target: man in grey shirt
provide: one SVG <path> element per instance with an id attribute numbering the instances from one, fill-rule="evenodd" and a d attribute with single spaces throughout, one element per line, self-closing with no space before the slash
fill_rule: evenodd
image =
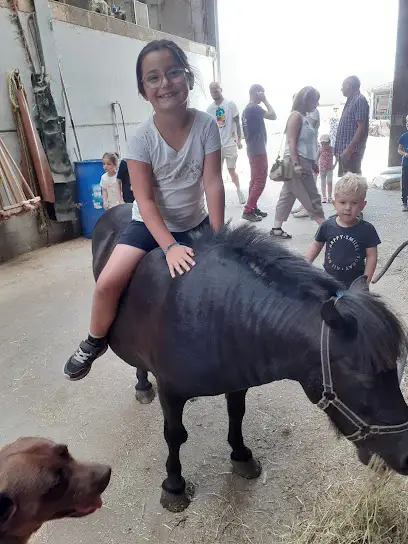
<path id="1" fill-rule="evenodd" d="M 266 99 L 264 88 L 259 83 L 251 86 L 249 93 L 250 95 L 250 101 L 244 110 L 242 116 L 242 122 L 251 172 L 251 179 L 249 189 L 248 200 L 243 213 L 242 218 L 252 222 L 261 221 L 267 214 L 260 211 L 257 206 L 258 200 L 262 193 L 265 187 L 267 176 L 268 165 L 266 148 L 267 138 L 266 129 L 264 119 L 276 120 L 276 116 L 275 111 Z M 261 103 L 265 104 L 266 110 L 259 105 Z"/>

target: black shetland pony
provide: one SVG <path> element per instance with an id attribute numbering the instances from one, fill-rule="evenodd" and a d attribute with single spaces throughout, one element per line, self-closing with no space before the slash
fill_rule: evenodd
<path id="1" fill-rule="evenodd" d="M 235 228 L 226 227 L 216 235 L 209 229 L 190 241 L 196 255 L 197 265 L 191 272 L 172 280 L 162 252 L 156 249 L 140 263 L 121 300 L 116 319 L 110 331 L 109 343 L 114 352 L 127 363 L 137 368 L 137 398 L 142 402 L 152 401 L 154 394 L 146 371 L 155 374 L 164 418 L 164 436 L 168 446 L 167 476 L 162 485 L 162 505 L 172 511 L 183 510 L 190 503 L 179 457 L 180 448 L 188 436 L 182 422 L 183 409 L 188 398 L 226 394 L 229 423 L 228 441 L 232 449 L 231 457 L 233 468 L 241 477 L 252 478 L 259 476 L 261 467 L 243 441 L 242 422 L 245 411 L 245 398 L 248 388 L 287 378 L 298 381 L 311 401 L 325 409 L 339 431 L 355 442 L 361 460 L 367 460 L 371 451 L 379 454 L 391 468 L 403 474 L 408 474 L 408 408 L 400 392 L 396 367 L 397 359 L 405 352 L 407 338 L 398 319 L 378 297 L 369 293 L 364 279 L 357 281 L 347 293 L 338 298 L 341 285 L 253 228 L 242 226 Z M 94 276 L 98 277 L 123 229 L 130 219 L 130 205 L 122 205 L 107 211 L 96 225 L 93 240 Z M 326 388 L 328 379 L 332 381 L 332 390 Z M 326 394 L 321 401 L 325 382 Z"/>

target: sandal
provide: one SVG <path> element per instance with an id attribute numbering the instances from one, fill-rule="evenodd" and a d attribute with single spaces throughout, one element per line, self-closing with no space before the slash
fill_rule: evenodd
<path id="1" fill-rule="evenodd" d="M 281 228 L 272 228 L 270 232 L 270 235 L 277 238 L 287 239 L 291 239 L 292 237 L 291 235 L 286 232 Z"/>

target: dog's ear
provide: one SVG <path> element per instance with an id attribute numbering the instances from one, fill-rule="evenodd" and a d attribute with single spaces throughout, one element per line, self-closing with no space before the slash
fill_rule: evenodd
<path id="1" fill-rule="evenodd" d="M 4 528 L 11 519 L 15 513 L 17 509 L 17 507 L 12 498 L 4 492 L 0 492 L 0 528 Z"/>

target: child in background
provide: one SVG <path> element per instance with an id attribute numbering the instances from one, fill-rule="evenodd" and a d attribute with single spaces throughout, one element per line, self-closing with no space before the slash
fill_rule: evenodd
<path id="1" fill-rule="evenodd" d="M 320 147 L 319 145 L 317 160 L 319 167 L 321 182 L 322 203 L 332 202 L 332 191 L 333 171 L 337 163 L 337 157 L 334 163 L 334 150 L 331 144 L 330 136 L 327 134 L 323 134 L 320 139 Z M 326 190 L 326 185 L 327 187 L 327 193 Z"/>
<path id="2" fill-rule="evenodd" d="M 403 133 L 398 141 L 399 146 L 398 148 L 398 152 L 402 157 L 402 176 L 401 180 L 402 202 L 402 211 L 408 211 L 408 149 L 408 132 Z M 408 130 L 408 114 L 406 120 L 406 127 Z"/>
<path id="3" fill-rule="evenodd" d="M 330 217 L 321 224 L 311 247 L 306 254 L 306 260 L 312 263 L 320 253 L 325 244 L 326 248 L 324 263 L 325 271 L 336 278 L 349 288 L 353 281 L 364 274 L 370 282 L 374 274 L 377 263 L 377 247 L 381 242 L 373 225 L 366 221 L 359 219 L 359 214 L 366 204 L 367 183 L 366 179 L 356 174 L 348 173 L 335 184 L 335 191 L 334 206 L 338 215 Z"/>
<path id="4" fill-rule="evenodd" d="M 121 184 L 117 177 L 118 155 L 114 153 L 105 152 L 102 158 L 104 172 L 106 173 L 101 176 L 100 184 L 102 191 L 103 206 L 105 211 L 106 210 L 119 204 L 123 203 Z"/>

